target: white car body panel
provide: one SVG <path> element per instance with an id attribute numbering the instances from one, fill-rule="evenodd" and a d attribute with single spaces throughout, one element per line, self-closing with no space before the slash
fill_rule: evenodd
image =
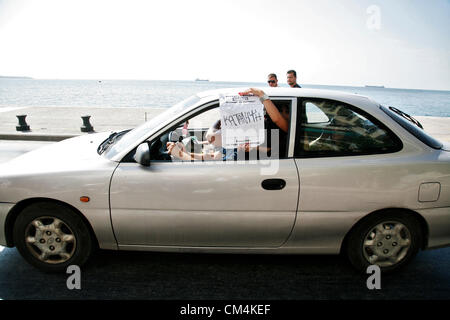
<path id="1" fill-rule="evenodd" d="M 286 241 L 293 227 L 296 215 L 298 195 L 298 179 L 296 167 L 293 159 L 279 160 L 279 170 L 273 175 L 260 175 L 263 165 L 258 161 L 254 164 L 250 164 L 246 161 L 227 162 L 221 161 L 203 162 L 155 163 L 147 167 L 129 163 L 119 165 L 114 175 L 111 186 L 111 216 L 119 245 L 158 245 L 181 246 L 230 246 L 279 247 Z M 280 177 L 286 181 L 286 187 L 281 190 L 264 190 L 261 186 L 262 180 Z"/>

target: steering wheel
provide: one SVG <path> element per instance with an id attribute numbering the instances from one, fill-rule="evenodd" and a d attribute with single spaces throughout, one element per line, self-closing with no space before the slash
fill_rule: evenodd
<path id="1" fill-rule="evenodd" d="M 175 130 L 170 132 L 167 136 L 167 139 L 163 145 L 161 152 L 164 156 L 165 157 L 169 158 L 173 161 L 178 159 L 172 155 L 167 151 L 166 146 L 167 142 L 171 142 L 177 144 L 182 144 L 186 152 L 190 152 L 192 148 L 190 148 L 190 144 L 196 143 L 195 142 L 190 136 L 186 137 L 182 135 L 180 135 L 179 131 Z"/>

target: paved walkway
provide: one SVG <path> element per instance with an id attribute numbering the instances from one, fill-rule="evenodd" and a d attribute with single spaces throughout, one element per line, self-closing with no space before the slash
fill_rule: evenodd
<path id="1" fill-rule="evenodd" d="M 130 107 L 124 108 L 79 107 L 28 107 L 26 108 L 0 108 L 0 139 L 7 140 L 26 140 L 49 141 L 57 141 L 69 137 L 82 134 L 80 128 L 83 124 L 81 116 L 91 115 L 90 122 L 96 132 L 126 129 L 135 127 L 166 109 L 146 108 L 134 108 Z M 416 118 L 421 122 L 425 130 L 434 137 L 444 142 L 450 142 L 450 117 L 443 118 L 439 117 L 427 117 L 417 116 Z M 17 115 L 27 115 L 26 121 L 31 128 L 31 131 L 23 133 L 15 130 L 18 123 Z"/>
<path id="2" fill-rule="evenodd" d="M 9 108 L 4 110 L 0 107 L 0 139 L 13 140 L 28 140 L 57 141 L 67 137 L 84 134 L 80 129 L 83 125 L 82 116 L 90 115 L 90 122 L 96 132 L 111 131 L 133 128 L 145 122 L 166 109 L 146 108 L 128 108 L 74 107 L 30 107 L 28 108 Z M 27 115 L 26 121 L 32 131 L 26 132 L 19 132 L 15 130 L 19 123 L 16 115 Z"/>
<path id="3" fill-rule="evenodd" d="M 425 131 L 442 142 L 450 142 L 450 117 L 434 117 L 416 116 L 415 118 L 421 123 Z"/>

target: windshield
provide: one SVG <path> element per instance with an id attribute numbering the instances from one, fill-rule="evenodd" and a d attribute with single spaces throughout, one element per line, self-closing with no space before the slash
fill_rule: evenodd
<path id="1" fill-rule="evenodd" d="M 117 141 L 112 145 L 104 152 L 104 156 L 110 159 L 116 155 L 120 153 L 135 143 L 143 141 L 146 138 L 160 125 L 171 119 L 171 118 L 192 106 L 200 100 L 199 96 L 194 95 L 168 109 L 155 117 L 125 134 L 121 139 Z"/>

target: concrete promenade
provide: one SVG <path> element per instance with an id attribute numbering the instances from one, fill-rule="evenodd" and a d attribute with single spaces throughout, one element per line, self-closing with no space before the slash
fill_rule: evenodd
<path id="1" fill-rule="evenodd" d="M 113 108 L 91 107 L 28 107 L 26 108 L 0 108 L 0 139 L 5 140 L 24 140 L 47 141 L 57 141 L 78 135 L 85 134 L 80 129 L 83 125 L 82 116 L 91 116 L 90 123 L 94 128 L 94 132 L 114 131 L 133 128 L 143 123 L 166 109 L 146 108 L 123 108 L 117 107 Z M 17 115 L 27 115 L 26 120 L 31 130 L 27 132 L 20 132 L 15 130 L 19 123 Z"/>
<path id="2" fill-rule="evenodd" d="M 90 122 L 96 132 L 111 131 L 133 128 L 145 122 L 166 109 L 146 108 L 138 108 L 128 107 L 124 108 L 80 107 L 27 107 L 25 108 L 0 108 L 0 139 L 7 140 L 58 141 L 70 137 L 83 134 L 80 129 L 83 124 L 81 116 L 91 115 Z M 443 142 L 450 142 L 450 117 L 428 117 L 418 116 L 414 117 L 421 122 L 426 132 Z M 27 115 L 26 120 L 31 129 L 29 132 L 20 132 L 16 131 L 16 127 L 19 123 L 16 115 Z"/>

